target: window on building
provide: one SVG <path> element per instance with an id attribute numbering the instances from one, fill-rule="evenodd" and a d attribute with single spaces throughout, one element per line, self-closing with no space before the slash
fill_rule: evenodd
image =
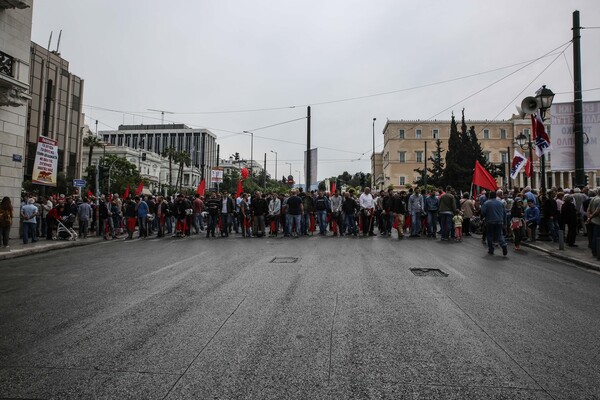
<path id="1" fill-rule="evenodd" d="M 399 162 L 404 163 L 406 162 L 406 152 L 402 151 L 403 152 L 398 152 L 399 160 Z"/>
<path id="2" fill-rule="evenodd" d="M 483 154 L 484 157 L 487 162 L 490 162 L 491 160 L 491 152 L 489 151 L 484 151 Z"/>
<path id="3" fill-rule="evenodd" d="M 416 129 L 415 132 L 415 138 L 417 139 L 421 139 L 422 137 L 422 130 L 420 129 Z"/>
<path id="4" fill-rule="evenodd" d="M 400 129 L 399 132 L 399 139 L 405 139 L 405 131 L 404 129 Z"/>
<path id="5" fill-rule="evenodd" d="M 490 139 L 490 130 L 488 129 L 484 129 L 483 132 L 483 138 L 486 139 Z"/>
<path id="6" fill-rule="evenodd" d="M 432 131 L 432 135 L 433 139 L 439 139 L 439 129 L 433 129 Z"/>
<path id="7" fill-rule="evenodd" d="M 417 151 L 415 152 L 416 156 L 416 162 L 418 163 L 422 163 L 423 161 L 423 152 L 421 151 Z"/>
<path id="8" fill-rule="evenodd" d="M 123 136 L 121 135 L 120 134 L 117 138 L 117 145 L 119 146 L 123 146 Z"/>
<path id="9" fill-rule="evenodd" d="M 508 156 L 507 158 L 508 153 L 506 152 L 500 152 L 501 158 L 501 162 L 504 163 L 508 162 Z"/>
<path id="10" fill-rule="evenodd" d="M 406 177 L 402 176 L 400 176 L 399 179 L 399 185 L 403 186 L 404 184 L 405 186 L 406 181 Z"/>
<path id="11" fill-rule="evenodd" d="M 530 135 L 530 130 L 531 129 L 527 128 L 523 130 L 523 134 L 526 136 Z"/>
<path id="12" fill-rule="evenodd" d="M 506 129 L 500 129 L 500 139 L 507 139 L 507 133 Z"/>

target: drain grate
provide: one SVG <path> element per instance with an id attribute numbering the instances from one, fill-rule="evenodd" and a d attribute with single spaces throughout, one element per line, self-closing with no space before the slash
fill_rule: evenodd
<path id="1" fill-rule="evenodd" d="M 272 263 L 294 263 L 298 262 L 299 258 L 293 257 L 275 257 L 269 262 Z"/>
<path id="2" fill-rule="evenodd" d="M 443 277 L 447 277 L 450 276 L 439 269 L 427 268 L 410 268 L 410 271 L 416 276 L 424 276 Z"/>

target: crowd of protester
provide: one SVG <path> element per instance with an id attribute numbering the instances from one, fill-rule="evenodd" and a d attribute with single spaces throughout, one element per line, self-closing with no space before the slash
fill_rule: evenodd
<path id="1" fill-rule="evenodd" d="M 24 196 L 20 209 L 22 239 L 24 244 L 44 236 L 48 241 L 60 238 L 57 234 L 58 225 L 70 230 L 77 224 L 79 239 L 99 232 L 106 241 L 124 237 L 132 241 L 136 232 L 138 237 L 183 237 L 203 234 L 207 237 L 227 237 L 233 234 L 246 238 L 283 235 L 294 238 L 316 234 L 323 236 L 376 236 L 404 238 L 425 238 L 460 241 L 474 232 L 480 233 L 484 242 L 500 242 L 506 255 L 505 238 L 513 242 L 517 251 L 524 240 L 536 241 L 541 233 L 557 243 L 560 231 L 565 231 L 566 245 L 576 247 L 576 236 L 582 234 L 588 237 L 588 245 L 596 256 L 596 242 L 600 235 L 600 198 L 595 190 L 552 188 L 542 195 L 528 187 L 503 191 L 474 193 L 457 193 L 451 186 L 428 191 L 419 188 L 400 191 L 390 190 L 372 194 L 369 187 L 361 193 L 336 191 L 332 194 L 321 191 L 305 192 L 301 189 L 293 189 L 286 194 L 256 192 L 252 195 L 244 193 L 239 196 L 213 192 L 207 196 L 179 194 L 175 196 L 132 196 L 123 200 L 116 194 L 108 196 L 102 195 L 99 199 L 73 196 L 44 197 Z M 2 231 L 2 246 L 8 246 L 8 235 L 12 221 L 12 205 L 6 196 L 0 206 L 0 227 Z"/>

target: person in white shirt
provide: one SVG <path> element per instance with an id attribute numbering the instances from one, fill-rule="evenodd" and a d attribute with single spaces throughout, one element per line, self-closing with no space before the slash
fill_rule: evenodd
<path id="1" fill-rule="evenodd" d="M 361 212 L 360 216 L 362 220 L 363 236 L 369 235 L 370 237 L 375 235 L 373 231 L 374 229 L 374 211 L 375 203 L 372 195 L 370 194 L 371 190 L 369 187 L 365 187 L 364 192 L 360 195 L 359 199 L 359 203 Z"/>
<path id="2" fill-rule="evenodd" d="M 276 236 L 279 229 L 279 222 L 281 214 L 281 200 L 278 198 L 277 193 L 273 192 L 271 195 L 271 198 L 268 205 L 268 213 L 270 220 L 270 225 L 271 227 L 270 232 L 270 236 Z"/>

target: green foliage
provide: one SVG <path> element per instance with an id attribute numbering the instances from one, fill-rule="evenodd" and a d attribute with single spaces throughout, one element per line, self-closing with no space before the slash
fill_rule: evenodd
<path id="1" fill-rule="evenodd" d="M 88 134 L 83 140 L 83 146 L 89 147 L 88 162 L 88 169 L 91 165 L 94 147 L 100 147 L 104 146 L 102 140 L 98 137 L 94 135 L 90 134 Z"/>
<path id="2" fill-rule="evenodd" d="M 171 146 L 165 148 L 161 154 L 162 157 L 167 158 L 169 162 L 168 187 L 169 187 L 171 191 L 173 187 L 172 180 L 172 165 L 173 161 L 177 154 L 177 152 L 175 148 Z M 167 193 L 171 194 L 174 192 L 170 191 Z"/>
<path id="3" fill-rule="evenodd" d="M 427 159 L 432 162 L 432 166 L 427 168 L 428 173 L 427 176 L 427 181 L 428 185 L 436 186 L 436 187 L 441 185 L 444 171 L 444 163 L 443 159 L 442 154 L 445 150 L 442 150 L 442 143 L 440 139 L 436 139 L 436 149 L 433 156 L 431 156 Z M 414 170 L 419 173 L 420 177 L 414 183 L 420 186 L 423 185 L 423 168 L 418 168 Z"/>
<path id="4" fill-rule="evenodd" d="M 110 169 L 110 189 L 108 185 L 109 174 L 100 174 L 100 188 L 102 193 L 116 193 L 123 194 L 129 184 L 131 193 L 133 193 L 136 187 L 143 181 L 136 165 L 128 161 L 125 157 L 121 157 L 114 155 L 109 155 L 102 160 L 101 165 Z M 87 175 L 92 177 L 88 182 L 89 190 L 95 193 L 95 182 L 96 166 L 88 166 L 86 170 Z"/>

